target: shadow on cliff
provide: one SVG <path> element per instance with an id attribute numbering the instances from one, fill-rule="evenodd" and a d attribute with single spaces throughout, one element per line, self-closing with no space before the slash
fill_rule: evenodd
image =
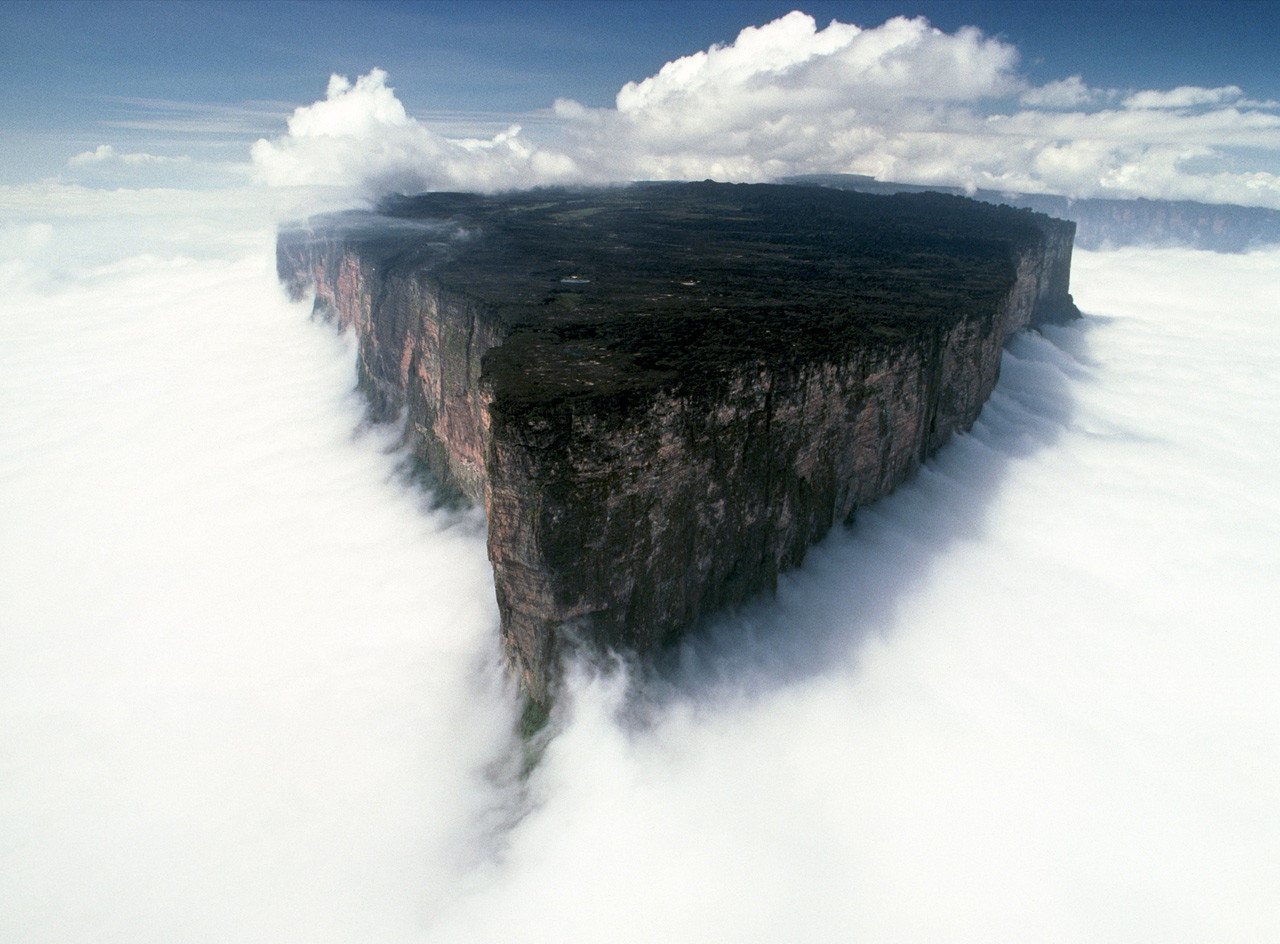
<path id="1" fill-rule="evenodd" d="M 764 695 L 857 662 L 864 647 L 874 638 L 890 638 L 897 613 L 942 557 L 962 543 L 980 540 L 988 529 L 993 505 L 1013 465 L 1052 448 L 1076 416 L 1074 390 L 1092 375 L 1089 336 L 1111 319 L 1088 315 L 1065 326 L 1050 326 L 1013 337 L 1004 350 L 1000 381 L 971 432 L 954 437 L 913 478 L 884 499 L 860 509 L 851 527 L 838 527 L 810 551 L 802 567 L 780 577 L 776 596 L 764 597 L 692 634 L 649 666 L 628 666 L 633 683 L 623 713 L 627 722 L 643 726 L 671 703 Z"/>

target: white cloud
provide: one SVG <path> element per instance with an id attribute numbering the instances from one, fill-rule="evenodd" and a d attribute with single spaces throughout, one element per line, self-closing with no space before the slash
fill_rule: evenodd
<path id="1" fill-rule="evenodd" d="M 1002 382 L 975 429 L 783 580 L 779 596 L 688 645 L 684 673 L 657 690 L 645 725 L 618 715 L 617 679 L 578 678 L 558 736 L 528 785 L 511 784 L 513 702 L 500 677 L 496 617 L 479 524 L 422 514 L 418 495 L 397 482 L 391 438 L 354 436 L 353 351 L 280 298 L 269 255 L 272 219 L 315 195 L 255 187 L 107 189 L 51 181 L 0 190 L 0 506 L 8 511 L 0 536 L 0 746 L 0 900 L 0 938 L 75 943 L 102 940 L 492 941 L 942 940 L 1253 941 L 1280 937 L 1277 796 L 1275 687 L 1276 443 L 1280 441 L 1279 252 L 1226 256 L 1180 251 L 1077 252 L 1074 292 L 1096 319 L 1018 339 L 1005 357 Z M 287 136 L 254 147 L 263 179 L 364 192 L 673 174 L 746 178 L 805 170 L 860 170 L 898 179 L 1280 204 L 1277 175 L 1264 169 L 1199 169 L 1234 147 L 1275 155 L 1278 121 L 1242 97 L 1192 106 L 1125 106 L 1070 79 L 1033 89 L 1019 78 L 1012 48 L 972 33 L 949 36 L 909 20 L 867 31 L 789 16 L 627 86 L 612 109 L 556 102 L 547 146 L 514 129 L 481 137 L 444 136 L 406 113 L 381 73 L 332 84 L 325 100 L 296 112 Z M 68 171 L 143 174 L 170 167 L 160 156 L 103 146 L 74 157 Z"/>
<path id="2" fill-rule="evenodd" d="M 825 170 L 870 170 L 875 154 L 881 153 L 891 127 L 944 129 L 953 110 L 964 111 L 970 104 L 1016 91 L 1016 49 L 969 28 L 949 35 L 918 19 L 895 18 L 872 30 L 835 22 L 820 31 L 811 16 L 795 12 L 761 27 L 744 29 L 735 42 L 668 63 L 656 76 L 622 87 L 614 109 L 597 109 L 585 123 L 588 110 L 563 102 L 558 110 L 565 118 L 579 118 L 565 130 L 586 163 L 613 177 L 766 179 L 783 174 Z"/>
<path id="3" fill-rule="evenodd" d="M 1077 252 L 1072 289 L 1092 319 L 1017 339 L 1005 356 L 1001 383 L 976 426 L 782 581 L 779 595 L 688 644 L 683 673 L 650 690 L 646 724 L 618 712 L 617 680 L 579 678 L 559 731 L 527 785 L 512 784 L 514 703 L 501 683 L 493 590 L 478 522 L 422 513 L 419 496 L 396 479 L 392 437 L 351 434 L 361 421 L 350 347 L 280 297 L 271 252 L 271 191 L 102 190 L 47 183 L 0 190 L 0 249 L 45 270 L 0 292 L 0 624 L 0 901 L 0 939 L 96 941 L 529 942 L 898 941 L 1267 941 L 1280 939 L 1277 727 L 1274 575 L 1280 568 L 1275 480 L 1280 438 L 1280 327 L 1275 298 L 1280 252 L 1228 256 L 1182 251 Z M 1059 143 L 1038 174 L 1080 175 L 1111 144 Z M 980 162 L 983 139 L 955 131 L 949 141 L 966 162 Z"/>
<path id="4" fill-rule="evenodd" d="M 1182 109 L 1203 106 L 1222 105 L 1235 102 L 1243 97 L 1243 90 L 1236 86 L 1227 86 L 1212 88 L 1193 86 L 1180 86 L 1171 90 L 1146 90 L 1133 93 L 1124 100 L 1125 107 L 1139 109 Z"/>
<path id="5" fill-rule="evenodd" d="M 192 160 L 187 156 L 168 157 L 141 152 L 118 152 L 112 145 L 103 144 L 92 150 L 78 153 L 67 160 L 68 167 L 80 167 L 116 164 L 131 167 L 138 167 L 179 164 L 189 164 Z"/>
<path id="6" fill-rule="evenodd" d="M 185 154 L 172 156 L 136 151 L 121 151 L 109 144 L 102 144 L 93 149 L 74 154 L 66 162 L 66 170 L 61 176 L 61 180 L 98 186 L 123 186 L 136 189 L 209 187 L 242 184 L 248 179 L 249 165 L 242 162 L 219 160 L 196 160 Z"/>
<path id="7" fill-rule="evenodd" d="M 500 770 L 515 712 L 500 666 L 492 585 L 480 522 L 426 511 L 420 494 L 399 479 L 395 430 L 354 434 L 362 421 L 351 345 L 286 301 L 274 275 L 273 227 L 262 188 L 215 192 L 41 187 L 0 191 L 0 508 L 0 758 L 0 940 L 87 942 L 305 941 L 321 944 L 413 940 L 424 911 L 443 907 L 480 851 L 493 808 L 504 804 Z M 6 279 L 8 253 L 38 269 L 30 278 Z"/>
<path id="8" fill-rule="evenodd" d="M 811 16 L 794 12 L 763 26 L 744 29 L 732 45 L 718 46 L 666 64 L 656 76 L 626 84 L 617 94 L 616 109 L 622 115 L 655 119 L 682 113 L 712 120 L 731 120 L 739 113 L 758 115 L 833 105 L 857 107 L 865 101 L 961 101 L 997 96 L 1016 89 L 1016 49 L 968 27 L 950 35 L 930 26 L 924 19 L 893 18 L 874 30 L 834 21 L 821 31 Z M 727 106 L 729 116 L 715 110 Z"/>
<path id="9" fill-rule="evenodd" d="M 1023 104 L 1037 108 L 1068 109 L 1083 106 L 1098 98 L 1102 93 L 1087 86 L 1080 75 L 1074 75 L 1065 79 L 1057 80 L 1027 90 L 1021 94 L 1020 100 Z"/>
<path id="10" fill-rule="evenodd" d="M 1066 193 L 1073 196 L 1138 196 L 1205 199 L 1280 207 L 1280 117 L 1233 86 L 1142 91 L 1127 95 L 1091 87 L 1078 75 L 1032 87 L 1019 72 L 1016 48 L 969 27 L 948 34 L 919 19 L 895 18 L 871 29 L 835 21 L 820 29 L 811 17 L 795 11 L 770 23 L 744 29 L 733 42 L 673 60 L 649 77 L 623 85 L 612 108 L 592 108 L 560 98 L 541 122 L 536 143 L 516 127 L 484 140 L 448 138 L 408 115 L 378 69 L 354 82 L 335 77 L 324 100 L 294 112 L 287 136 L 257 142 L 252 152 L 259 175 L 271 184 L 330 184 L 374 195 L 391 190 L 458 188 L 492 190 L 537 184 L 662 178 L 752 180 L 809 172 L 852 172 L 908 182 Z M 1234 149 L 1249 149 L 1243 170 Z"/>
<path id="11" fill-rule="evenodd" d="M 261 139 L 252 146 L 252 157 L 260 179 L 272 185 L 314 185 L 341 188 L 368 198 L 392 191 L 407 192 L 444 189 L 499 190 L 550 182 L 569 182 L 584 177 L 575 162 L 564 154 L 535 147 L 523 138 L 518 125 L 487 140 L 447 138 L 409 116 L 386 81 L 386 72 L 376 69 L 352 82 L 340 76 L 331 76 L 325 99 L 296 110 L 288 121 L 288 134 L 273 141 Z"/>
<path id="12" fill-rule="evenodd" d="M 1000 386 L 972 434 L 955 441 L 911 484 L 860 515 L 856 531 L 829 540 L 781 589 L 778 598 L 685 649 L 686 673 L 638 726 L 611 679 L 587 680 L 536 781 L 537 811 L 516 829 L 501 867 L 451 911 L 434 939 L 466 943 L 517 937 L 534 941 L 1023 941 L 1156 942 L 1272 939 L 1280 930 L 1276 899 L 1280 826 L 1269 808 L 1280 770 L 1258 762 L 1280 739 L 1272 680 L 1280 654 L 1269 638 L 1279 511 L 1271 497 L 1280 431 L 1280 329 L 1273 288 L 1280 252 L 1227 257 L 1193 251 L 1078 253 L 1074 289 L 1094 320 L 1017 339 L 1005 356 Z M 1263 429 L 1270 438 L 1259 449 L 1239 447 Z"/>

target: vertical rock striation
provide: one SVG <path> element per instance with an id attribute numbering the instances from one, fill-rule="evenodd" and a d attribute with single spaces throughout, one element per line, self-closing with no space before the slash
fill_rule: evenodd
<path id="1" fill-rule="evenodd" d="M 554 690 L 559 651 L 568 638 L 594 646 L 652 651 L 717 611 L 774 587 L 779 573 L 802 562 L 807 548 L 862 505 L 891 491 L 954 432 L 971 426 L 997 381 L 1002 344 L 1016 330 L 1076 313 L 1068 291 L 1073 225 L 1038 215 L 935 194 L 882 197 L 788 186 L 648 185 L 609 191 L 543 192 L 491 198 L 439 195 L 396 201 L 378 214 L 340 217 L 280 234 L 279 273 L 296 298 L 314 290 L 316 310 L 358 334 L 361 384 L 380 416 L 405 411 L 414 449 L 442 480 L 485 507 L 504 642 L 528 693 L 544 704 Z"/>

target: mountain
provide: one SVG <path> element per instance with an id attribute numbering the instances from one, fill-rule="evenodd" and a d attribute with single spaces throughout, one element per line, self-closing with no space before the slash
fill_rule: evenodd
<path id="1" fill-rule="evenodd" d="M 933 193 L 878 196 L 809 186 L 731 185 L 706 182 L 588 190 L 545 190 L 503 195 L 433 194 L 389 200 L 378 212 L 321 217 L 278 235 L 278 269 L 293 298 L 314 293 L 315 311 L 358 335 L 360 384 L 380 418 L 404 414 L 413 450 L 442 484 L 484 507 L 505 649 L 528 694 L 541 706 L 550 701 L 566 645 L 652 653 L 716 612 L 767 591 L 833 526 L 901 483 L 955 431 L 970 427 L 996 382 L 1004 339 L 1028 325 L 1076 316 L 1068 289 L 1074 225 L 1031 212 Z"/>

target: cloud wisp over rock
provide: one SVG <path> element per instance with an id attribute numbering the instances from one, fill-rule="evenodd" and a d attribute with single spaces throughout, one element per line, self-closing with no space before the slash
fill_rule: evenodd
<path id="1" fill-rule="evenodd" d="M 949 34 L 920 19 L 894 18 L 872 29 L 835 21 L 822 28 L 809 15 L 795 11 L 764 25 L 744 28 L 734 41 L 669 61 L 653 75 L 622 86 L 612 107 L 594 108 L 569 99 L 556 99 L 532 136 L 518 125 L 490 138 L 451 138 L 408 113 L 380 69 L 352 81 L 334 75 L 323 100 L 295 110 L 285 135 L 252 146 L 257 175 L 271 185 L 331 185 L 371 196 L 395 190 L 470 189 L 490 191 L 546 184 L 680 178 L 756 181 L 797 173 L 852 172 L 901 181 L 1073 195 L 1191 199 L 1280 207 L 1280 118 L 1276 103 L 1250 100 L 1239 87 L 1126 90 L 1093 88 L 1079 75 L 1034 86 L 1020 70 L 1017 47 L 969 27 Z"/>

